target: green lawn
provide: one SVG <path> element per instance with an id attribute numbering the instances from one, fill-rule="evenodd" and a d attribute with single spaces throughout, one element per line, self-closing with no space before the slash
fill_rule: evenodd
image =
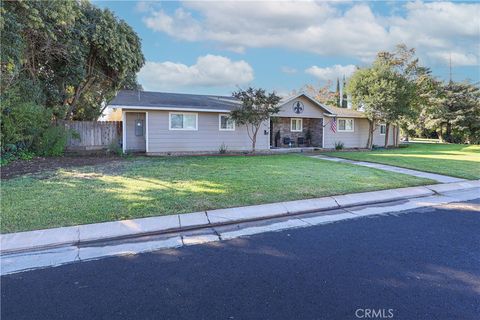
<path id="1" fill-rule="evenodd" d="M 368 152 L 335 152 L 325 153 L 327 155 L 345 158 L 355 160 L 374 162 L 430 172 L 468 179 L 480 179 L 480 145 L 473 145 L 422 143 L 413 143 L 404 148 L 386 150 L 380 150 Z"/>
<path id="2" fill-rule="evenodd" d="M 363 167 L 337 163 L 292 154 L 271 156 L 189 157 L 137 158 L 100 166 L 58 170 L 57 172 L 2 181 L 1 196 L 1 232 L 10 232 L 159 215 L 192 212 L 202 210 L 301 199 L 331 195 L 435 183 L 432 181 Z"/>

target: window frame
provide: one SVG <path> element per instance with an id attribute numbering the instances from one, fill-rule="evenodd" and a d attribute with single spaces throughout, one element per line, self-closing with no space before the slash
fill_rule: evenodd
<path id="1" fill-rule="evenodd" d="M 386 125 L 385 123 L 381 123 L 379 126 L 379 133 L 380 135 L 384 135 L 386 134 Z M 385 128 L 385 132 L 382 133 L 382 127 L 383 127 Z"/>
<path id="2" fill-rule="evenodd" d="M 303 119 L 301 118 L 291 118 L 290 129 L 291 132 L 302 132 L 303 130 Z M 293 130 L 293 124 L 294 120 L 295 122 L 299 121 L 300 125 L 300 129 Z"/>
<path id="3" fill-rule="evenodd" d="M 225 116 L 225 117 L 229 118 L 232 117 L 228 114 L 219 114 L 219 118 L 218 116 L 219 122 L 219 131 L 235 131 L 236 125 L 235 121 L 233 119 L 229 119 L 233 122 L 233 128 L 223 128 L 221 127 L 222 123 L 221 118 Z M 228 120 L 227 121 L 228 123 Z"/>
<path id="4" fill-rule="evenodd" d="M 169 130 L 176 131 L 198 131 L 198 113 L 190 112 L 180 112 L 174 111 L 176 112 L 169 112 Z M 178 114 L 185 115 L 194 115 L 195 117 L 195 127 L 194 129 L 190 128 L 172 128 L 172 118 L 171 118 L 173 114 L 178 115 Z"/>
<path id="5" fill-rule="evenodd" d="M 340 132 L 354 132 L 355 130 L 355 123 L 354 118 L 337 118 L 337 131 Z M 340 125 L 339 124 L 340 120 L 345 120 L 345 128 L 344 130 L 340 129 Z M 352 121 L 352 128 L 350 129 L 346 129 L 346 121 L 347 121 L 350 120 Z"/>

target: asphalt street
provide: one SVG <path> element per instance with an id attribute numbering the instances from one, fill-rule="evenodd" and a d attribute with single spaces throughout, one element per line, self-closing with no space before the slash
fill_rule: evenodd
<path id="1" fill-rule="evenodd" d="M 131 256 L 109 258 L 8 275 L 1 278 L 1 319 L 262 319 L 478 319 L 480 312 L 480 199 L 461 204 L 448 204 L 439 209 L 427 208 L 399 214 L 367 217 L 305 228 L 260 234 L 248 237 Z"/>

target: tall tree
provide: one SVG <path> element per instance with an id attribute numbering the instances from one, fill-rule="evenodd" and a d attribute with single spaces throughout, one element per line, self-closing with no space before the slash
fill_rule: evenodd
<path id="1" fill-rule="evenodd" d="M 346 80 L 344 75 L 343 78 L 343 83 L 342 96 L 342 100 L 341 107 L 344 108 L 348 108 L 348 99 L 346 89 Z"/>
<path id="2" fill-rule="evenodd" d="M 348 91 L 352 97 L 352 103 L 356 106 L 362 106 L 369 121 L 369 133 L 367 143 L 367 148 L 371 148 L 373 143 L 373 134 L 379 121 L 385 121 L 387 124 L 387 129 L 385 142 L 385 146 L 388 146 L 388 132 L 389 124 L 405 112 L 405 108 L 408 103 L 408 81 L 403 77 L 392 69 L 392 67 L 380 59 L 377 59 L 371 67 L 357 70 L 352 76 L 347 86 Z"/>
<path id="3" fill-rule="evenodd" d="M 336 90 L 335 94 L 336 102 L 336 107 L 341 107 L 341 101 L 340 88 L 340 84 L 339 79 L 337 76 Z"/>
<path id="4" fill-rule="evenodd" d="M 436 130 L 440 139 L 447 142 L 468 143 L 480 143 L 480 89 L 477 85 L 466 82 L 461 83 L 451 81 L 442 86 L 435 105 L 428 109 L 426 109 L 424 114 L 427 127 Z"/>
<path id="5" fill-rule="evenodd" d="M 263 124 L 272 116 L 276 114 L 281 110 L 278 104 L 282 99 L 273 92 L 267 94 L 265 90 L 250 87 L 246 90 L 240 90 L 231 94 L 242 102 L 242 105 L 231 112 L 231 118 L 237 123 L 241 125 L 245 125 L 247 130 L 248 135 L 252 142 L 252 152 L 255 152 L 256 146 L 256 141 L 258 133 Z"/>
<path id="6" fill-rule="evenodd" d="M 418 121 L 422 108 L 428 108 L 430 105 L 435 104 L 436 86 L 437 81 L 431 76 L 431 69 L 420 65 L 414 48 L 409 48 L 404 44 L 398 44 L 393 52 L 389 52 L 383 51 L 378 53 L 377 60 L 390 66 L 395 72 L 403 77 L 406 81 L 406 86 L 403 91 L 405 95 L 402 100 L 405 104 L 402 109 L 395 122 L 398 126 L 402 127 L 405 132 L 408 132 L 409 127 L 417 126 Z M 396 146 L 398 143 L 398 130 L 394 136 Z M 385 138 L 388 139 L 388 134 Z"/>
<path id="7" fill-rule="evenodd" d="M 1 52 L 2 71 L 8 71 L 8 77 L 2 79 L 2 94 L 21 81 L 28 81 L 43 93 L 36 101 L 53 110 L 57 118 L 94 119 L 101 113 L 101 104 L 112 97 L 128 78 L 134 76 L 140 69 L 144 62 L 139 38 L 133 29 L 107 9 L 103 10 L 86 1 L 73 1 L 52 0 L 48 1 L 2 1 L 2 48 L 9 47 Z"/>

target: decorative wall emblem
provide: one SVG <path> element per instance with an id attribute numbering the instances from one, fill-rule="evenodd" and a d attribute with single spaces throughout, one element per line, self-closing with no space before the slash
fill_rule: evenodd
<path id="1" fill-rule="evenodd" d="M 299 114 L 301 114 L 303 112 L 304 108 L 304 106 L 302 102 L 300 101 L 295 101 L 293 104 L 293 109 L 294 113 Z"/>

